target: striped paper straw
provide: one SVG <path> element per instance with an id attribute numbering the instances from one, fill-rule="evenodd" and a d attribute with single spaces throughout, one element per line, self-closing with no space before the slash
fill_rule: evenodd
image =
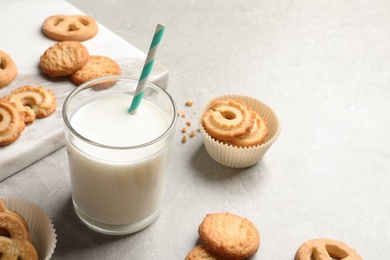
<path id="1" fill-rule="evenodd" d="M 149 76 L 152 70 L 154 64 L 155 58 L 159 44 L 161 41 L 164 33 L 165 27 L 164 25 L 158 24 L 155 31 L 145 62 L 141 74 L 131 105 L 128 111 L 132 114 L 135 114 L 141 102 L 145 87 Z"/>

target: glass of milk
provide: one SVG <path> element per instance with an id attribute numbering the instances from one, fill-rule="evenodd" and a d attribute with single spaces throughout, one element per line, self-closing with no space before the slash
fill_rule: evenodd
<path id="1" fill-rule="evenodd" d="M 137 84 L 137 79 L 123 76 L 109 76 L 90 81 L 80 86 L 70 93 L 63 105 L 63 118 L 65 125 L 65 136 L 73 203 L 75 211 L 83 222 L 91 228 L 102 233 L 119 235 L 133 233 L 150 225 L 158 216 L 160 211 L 167 179 L 167 171 L 170 158 L 177 115 L 177 107 L 171 96 L 163 89 L 149 82 L 145 89 L 142 101 L 134 115 L 128 112 Z"/>

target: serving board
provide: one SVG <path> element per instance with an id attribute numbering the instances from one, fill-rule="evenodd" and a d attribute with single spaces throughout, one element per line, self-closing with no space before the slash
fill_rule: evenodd
<path id="1" fill-rule="evenodd" d="M 84 13 L 65 1 L 59 0 L 20 0 L 14 1 L 0 0 L 0 49 L 10 55 L 15 62 L 18 69 L 17 78 L 9 85 L 0 90 L 0 97 L 10 93 L 14 89 L 24 85 L 43 86 L 51 89 L 57 96 L 57 108 L 53 115 L 46 118 L 36 120 L 24 130 L 18 140 L 10 145 L 0 148 L 0 181 L 8 177 L 56 150 L 64 146 L 65 142 L 63 135 L 62 106 L 64 99 L 75 87 L 66 77 L 53 79 L 42 74 L 39 68 L 39 59 L 46 49 L 55 44 L 56 42 L 44 36 L 41 30 L 42 23 L 49 16 L 59 14 L 71 15 Z M 138 78 L 141 72 L 146 55 L 132 45 L 113 33 L 98 22 L 99 28 L 98 34 L 90 40 L 82 42 L 87 48 L 91 55 L 101 55 L 110 57 L 120 65 L 122 74 Z M 163 88 L 167 87 L 169 76 L 167 69 L 156 62 L 149 80 Z M 151 38 L 154 31 L 155 25 L 151 25 Z"/>

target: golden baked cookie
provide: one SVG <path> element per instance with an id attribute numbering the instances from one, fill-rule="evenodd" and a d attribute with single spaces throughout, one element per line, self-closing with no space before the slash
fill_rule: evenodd
<path id="1" fill-rule="evenodd" d="M 59 41 L 84 41 L 93 38 L 97 34 L 98 30 L 98 26 L 96 22 L 92 17 L 83 15 L 54 15 L 45 19 L 45 20 L 42 26 L 42 32 L 48 37 L 54 40 Z"/>
<path id="2" fill-rule="evenodd" d="M 268 132 L 267 122 L 265 118 L 260 116 L 257 112 L 251 112 L 253 113 L 255 118 L 253 127 L 249 133 L 241 137 L 238 137 L 228 142 L 231 144 L 235 146 L 242 147 L 248 147 L 258 145 L 263 143 L 266 136 L 267 136 Z"/>
<path id="3" fill-rule="evenodd" d="M 6 207 L 3 201 L 0 198 L 0 229 L 2 230 L 2 234 L 0 237 L 0 253 L 1 259 L 21 259 L 38 260 L 38 254 L 36 249 L 34 246 L 26 223 L 22 216 L 13 211 L 9 211 Z"/>
<path id="4" fill-rule="evenodd" d="M 108 57 L 95 55 L 94 56 L 90 56 L 87 62 L 80 70 L 76 71 L 69 76 L 72 82 L 77 86 L 82 84 L 93 79 L 105 76 L 121 75 L 121 71 L 120 67 L 115 61 Z"/>
<path id="5" fill-rule="evenodd" d="M 356 251 L 344 243 L 339 241 L 334 240 L 325 238 L 318 238 L 307 241 L 301 245 L 297 251 L 295 256 L 295 260 L 325 260 L 338 259 L 359 260 L 363 259 Z"/>
<path id="6" fill-rule="evenodd" d="M 24 113 L 18 110 L 15 104 L 4 99 L 0 99 L 0 146 L 4 146 L 8 145 L 12 143 L 19 138 L 20 134 L 25 128 L 24 117 Z"/>
<path id="7" fill-rule="evenodd" d="M 186 260 L 229 260 L 229 259 L 219 256 L 209 251 L 205 246 L 206 245 L 201 244 L 192 249 L 187 255 L 185 259 Z M 234 259 L 237 260 L 242 260 L 240 259 Z"/>
<path id="8" fill-rule="evenodd" d="M 248 220 L 239 216 L 229 213 L 217 213 L 205 215 L 206 216 L 200 225 L 198 231 L 201 241 L 203 242 L 207 249 L 217 255 L 230 259 L 236 259 L 247 258 L 255 254 L 258 250 L 260 243 L 260 236 L 258 231 L 254 224 Z"/>
<path id="9" fill-rule="evenodd" d="M 249 107 L 243 102 L 239 100 L 232 100 L 228 99 L 226 100 L 218 100 L 214 101 L 207 112 L 203 115 L 203 119 L 202 123 L 204 128 L 210 136 L 218 140 L 222 141 L 231 140 L 237 137 L 242 136 L 250 132 L 254 122 L 254 117 Z"/>
<path id="10" fill-rule="evenodd" d="M 82 68 L 88 60 L 89 56 L 89 52 L 85 46 L 79 42 L 75 41 L 63 41 L 65 42 L 60 42 L 48 48 L 40 58 L 40 67 L 44 73 L 52 77 L 66 76 L 71 74 L 76 71 Z"/>
<path id="11" fill-rule="evenodd" d="M 36 87 L 28 85 L 17 88 L 11 92 L 11 94 L 6 97 L 9 101 L 15 103 L 18 109 L 24 113 L 24 120 L 27 125 L 31 124 L 36 118 L 41 118 L 46 117 L 52 114 L 56 109 L 56 96 L 52 91 L 41 86 Z"/>
<path id="12" fill-rule="evenodd" d="M 6 53 L 0 50 L 0 88 L 2 88 L 6 86 L 10 83 L 16 78 L 17 72 L 17 68 L 12 58 Z"/>

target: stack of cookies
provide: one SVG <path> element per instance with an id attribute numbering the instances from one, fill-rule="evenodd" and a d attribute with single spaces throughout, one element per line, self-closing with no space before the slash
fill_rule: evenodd
<path id="1" fill-rule="evenodd" d="M 278 137 L 280 133 L 280 124 L 276 115 L 270 107 L 255 98 L 247 96 L 235 94 L 228 94 L 213 99 L 204 106 L 199 119 L 199 129 L 202 134 L 205 147 L 210 156 L 217 162 L 223 165 L 234 168 L 243 168 L 251 166 L 259 162 L 265 153 Z"/>
<path id="2" fill-rule="evenodd" d="M 203 259 L 214 260 L 237 259 L 244 259 L 252 256 L 257 252 L 260 244 L 260 235 L 253 223 L 246 219 L 231 213 L 215 213 L 206 215 L 206 216 L 200 225 L 198 231 L 202 244 L 197 246 L 189 252 L 185 259 L 188 260 L 196 260 Z"/>
<path id="3" fill-rule="evenodd" d="M 93 79 L 105 76 L 120 75 L 121 71 L 120 67 L 115 61 L 108 57 L 97 55 L 90 55 L 88 49 L 80 42 L 90 39 L 96 35 L 98 31 L 98 26 L 94 19 L 88 16 L 74 15 L 55 15 L 47 18 L 44 22 L 42 28 L 43 33 L 48 37 L 59 42 L 48 48 L 40 58 L 40 68 L 45 74 L 51 77 L 56 77 L 69 76 L 70 80 L 77 86 Z"/>
<path id="4" fill-rule="evenodd" d="M 17 140 L 26 127 L 34 122 L 36 118 L 43 118 L 52 114 L 56 109 L 57 100 L 55 94 L 49 89 L 42 87 L 44 86 L 33 87 L 35 86 L 25 85 L 14 90 L 9 94 L 0 98 L 0 147 L 8 145 Z"/>

